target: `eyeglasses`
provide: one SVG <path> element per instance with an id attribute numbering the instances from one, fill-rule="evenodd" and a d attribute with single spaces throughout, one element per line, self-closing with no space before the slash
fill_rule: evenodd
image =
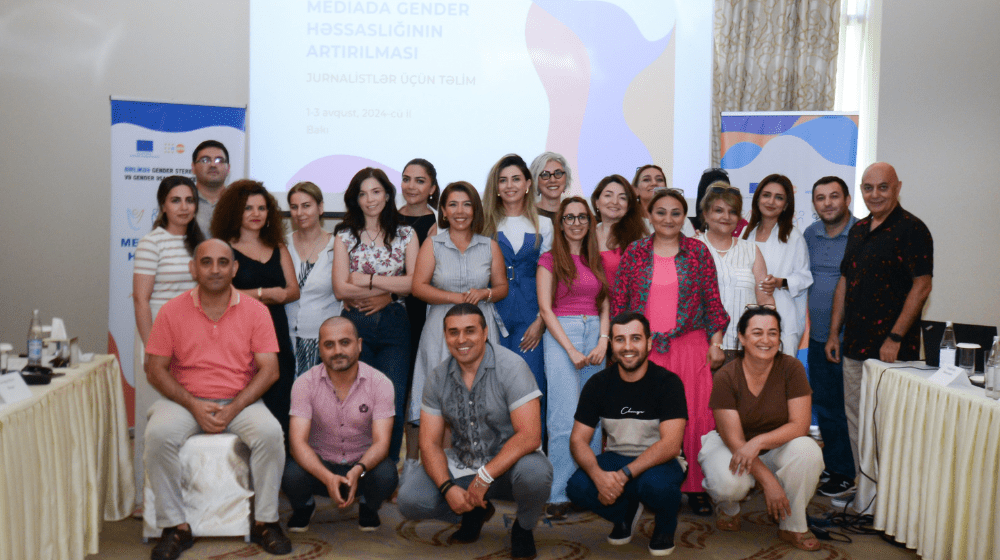
<path id="1" fill-rule="evenodd" d="M 572 224 L 577 223 L 584 224 L 588 224 L 591 218 L 586 214 L 579 214 L 577 215 L 567 214 L 562 216 L 562 222 L 565 224 Z"/>
<path id="2" fill-rule="evenodd" d="M 556 179 L 560 179 L 567 174 L 562 170 L 557 170 L 552 172 L 547 171 L 543 171 L 539 174 L 539 178 L 543 180 L 547 180 L 551 177 L 554 177 Z"/>
<path id="3" fill-rule="evenodd" d="M 744 309 L 744 311 L 748 311 L 753 310 L 755 311 L 761 309 L 766 309 L 776 311 L 776 307 L 771 304 L 747 304 Z"/>
<path id="4" fill-rule="evenodd" d="M 228 163 L 225 157 L 218 156 L 213 158 L 206 156 L 196 159 L 197 163 L 205 164 L 210 163 L 223 164 Z"/>
<path id="5" fill-rule="evenodd" d="M 736 187 L 727 185 L 725 186 L 714 186 L 709 189 L 709 192 L 714 193 L 721 193 L 732 192 L 737 194 L 741 194 L 741 191 Z"/>

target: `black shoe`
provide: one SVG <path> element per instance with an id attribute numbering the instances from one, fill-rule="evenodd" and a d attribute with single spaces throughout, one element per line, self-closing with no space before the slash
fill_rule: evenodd
<path id="1" fill-rule="evenodd" d="M 450 544 L 468 544 L 477 541 L 483 526 L 495 514 L 495 507 L 491 502 L 487 502 L 487 508 L 478 507 L 462 515 L 461 527 L 446 540 Z"/>
<path id="2" fill-rule="evenodd" d="M 674 550 L 674 535 L 666 532 L 658 532 L 655 527 L 648 548 L 650 554 L 654 556 L 669 556 Z"/>
<path id="3" fill-rule="evenodd" d="M 288 531 L 293 533 L 304 532 L 308 530 L 309 524 L 316 507 L 315 502 L 314 503 L 299 509 L 294 510 L 287 524 Z"/>
<path id="4" fill-rule="evenodd" d="M 821 495 L 829 497 L 843 497 L 855 491 L 855 486 L 854 481 L 838 473 L 832 473 L 828 481 L 819 487 L 817 491 Z"/>
<path id="5" fill-rule="evenodd" d="M 511 530 L 511 559 L 522 559 L 529 560 L 536 557 L 537 553 L 532 531 L 527 529 L 522 528 L 516 519 Z"/>
<path id="6" fill-rule="evenodd" d="M 151 560 L 174 560 L 178 558 L 182 552 L 190 548 L 194 542 L 193 536 L 190 530 L 183 530 L 176 527 L 164 528 L 159 541 L 152 551 L 151 556 Z"/>
<path id="7" fill-rule="evenodd" d="M 573 508 L 573 504 L 570 502 L 561 502 L 559 503 L 551 503 L 546 505 L 545 509 L 545 513 L 548 519 L 553 520 L 564 520 Z"/>
<path id="8" fill-rule="evenodd" d="M 377 511 L 370 508 L 365 503 L 359 503 L 359 527 L 362 532 L 371 532 L 377 530 L 381 524 Z"/>
<path id="9" fill-rule="evenodd" d="M 832 473 L 828 470 L 824 469 L 821 474 L 819 480 L 819 482 L 821 485 L 826 483 L 830 478 Z"/>
<path id="10" fill-rule="evenodd" d="M 707 493 L 702 492 L 698 493 L 687 493 L 689 506 L 694 514 L 700 516 L 707 517 L 712 515 L 714 511 L 711 502 Z"/>
<path id="11" fill-rule="evenodd" d="M 627 544 L 631 541 L 634 530 L 643 512 L 643 507 L 640 501 L 635 507 L 634 513 L 630 516 L 625 521 L 614 524 L 612 532 L 607 538 L 608 543 L 612 545 L 618 546 Z"/>
<path id="12" fill-rule="evenodd" d="M 251 541 L 257 544 L 266 552 L 276 555 L 281 555 L 290 553 L 292 549 L 291 541 L 285 535 L 280 528 L 280 524 L 276 522 L 259 524 L 254 523 L 251 530 Z"/>

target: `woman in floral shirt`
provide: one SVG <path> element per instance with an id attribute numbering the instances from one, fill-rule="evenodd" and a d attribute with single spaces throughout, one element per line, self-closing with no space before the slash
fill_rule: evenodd
<path id="1" fill-rule="evenodd" d="M 338 242 L 334 243 L 333 289 L 335 296 L 345 304 L 341 315 L 350 319 L 356 326 L 363 343 L 360 359 L 383 373 L 392 381 L 395 394 L 395 418 L 403 418 L 409 374 L 410 325 L 403 297 L 410 294 L 419 246 L 413 229 L 403 224 L 395 205 L 395 188 L 382 170 L 368 167 L 358 172 L 352 179 L 344 195 L 346 214 L 343 221 L 333 230 Z M 398 420 L 394 424 L 390 442 L 389 459 L 398 460 L 404 424 Z"/>
<path id="2" fill-rule="evenodd" d="M 714 263 L 705 245 L 680 233 L 688 212 L 686 200 L 680 190 L 663 188 L 656 191 L 647 207 L 654 233 L 629 245 L 623 254 L 611 303 L 613 316 L 625 311 L 641 312 L 649 319 L 653 333 L 653 346 L 649 357 L 656 363 L 677 374 L 684 383 L 688 414 L 683 443 L 683 451 L 690 469 L 681 490 L 687 493 L 692 510 L 699 515 L 711 515 L 712 507 L 702 487 L 703 474 L 697 462 L 702 436 L 714 429 L 714 420 L 708 404 L 712 388 L 711 366 L 721 363 L 724 357 L 721 347 L 723 333 L 730 319 L 721 304 Z"/>

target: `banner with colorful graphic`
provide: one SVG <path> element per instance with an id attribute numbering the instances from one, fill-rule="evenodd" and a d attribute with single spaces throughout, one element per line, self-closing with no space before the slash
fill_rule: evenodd
<path id="1" fill-rule="evenodd" d="M 723 112 L 721 119 L 721 165 L 729 174 L 731 184 L 741 189 L 744 197 L 744 216 L 749 218 L 752 197 L 760 180 L 773 172 L 788 176 L 795 188 L 795 224 L 802 231 L 817 219 L 811 203 L 813 185 L 817 179 L 826 176 L 837 176 L 843 179 L 854 193 L 858 129 L 858 114 L 833 112 Z"/>
<path id="2" fill-rule="evenodd" d="M 130 425 L 134 424 L 134 398 L 135 376 L 144 374 L 133 370 L 133 345 L 135 337 L 135 320 L 132 296 L 133 258 L 139 240 L 150 231 L 158 213 L 156 193 L 160 180 L 171 175 L 192 176 L 192 150 L 204 140 L 215 139 L 225 144 L 230 155 L 230 181 L 240 177 L 244 168 L 246 109 L 140 101 L 111 98 L 111 208 L 109 296 L 109 352 L 118 355 L 126 383 L 126 399 Z"/>

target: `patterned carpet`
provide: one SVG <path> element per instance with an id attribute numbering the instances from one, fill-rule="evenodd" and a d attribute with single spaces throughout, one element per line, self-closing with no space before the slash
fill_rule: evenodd
<path id="1" fill-rule="evenodd" d="M 358 531 L 356 506 L 341 512 L 321 497 L 308 533 L 290 534 L 294 546 L 292 554 L 279 558 L 299 560 L 355 558 L 372 559 L 465 559 L 488 560 L 509 558 L 509 527 L 514 517 L 513 503 L 500 502 L 496 516 L 485 525 L 480 540 L 474 544 L 449 546 L 445 540 L 457 526 L 437 521 L 404 521 L 394 504 L 385 504 L 380 511 L 382 526 L 373 534 Z M 821 550 L 816 552 L 800 551 L 776 538 L 777 526 L 766 517 L 762 493 L 755 493 L 743 506 L 743 530 L 734 534 L 715 529 L 714 518 L 695 517 L 684 505 L 675 539 L 676 549 L 670 558 L 770 560 L 789 559 L 839 560 L 876 558 L 880 560 L 917 559 L 915 552 L 891 545 L 874 535 L 850 535 L 851 543 L 823 541 Z M 646 548 L 653 528 L 652 514 L 644 514 L 632 542 L 623 546 L 611 546 L 605 541 L 611 524 L 589 513 L 572 514 L 564 520 L 540 523 L 535 532 L 539 560 L 574 560 L 588 558 L 651 558 Z M 87 557 L 113 560 L 148 558 L 153 545 L 141 541 L 141 520 L 127 519 L 122 522 L 105 522 L 100 541 L 100 554 Z M 180 558 L 190 560 L 266 559 L 272 556 L 238 538 L 202 538 Z M 830 511 L 829 498 L 815 497 L 808 513 L 817 518 Z M 282 524 L 291 513 L 282 496 Z"/>

